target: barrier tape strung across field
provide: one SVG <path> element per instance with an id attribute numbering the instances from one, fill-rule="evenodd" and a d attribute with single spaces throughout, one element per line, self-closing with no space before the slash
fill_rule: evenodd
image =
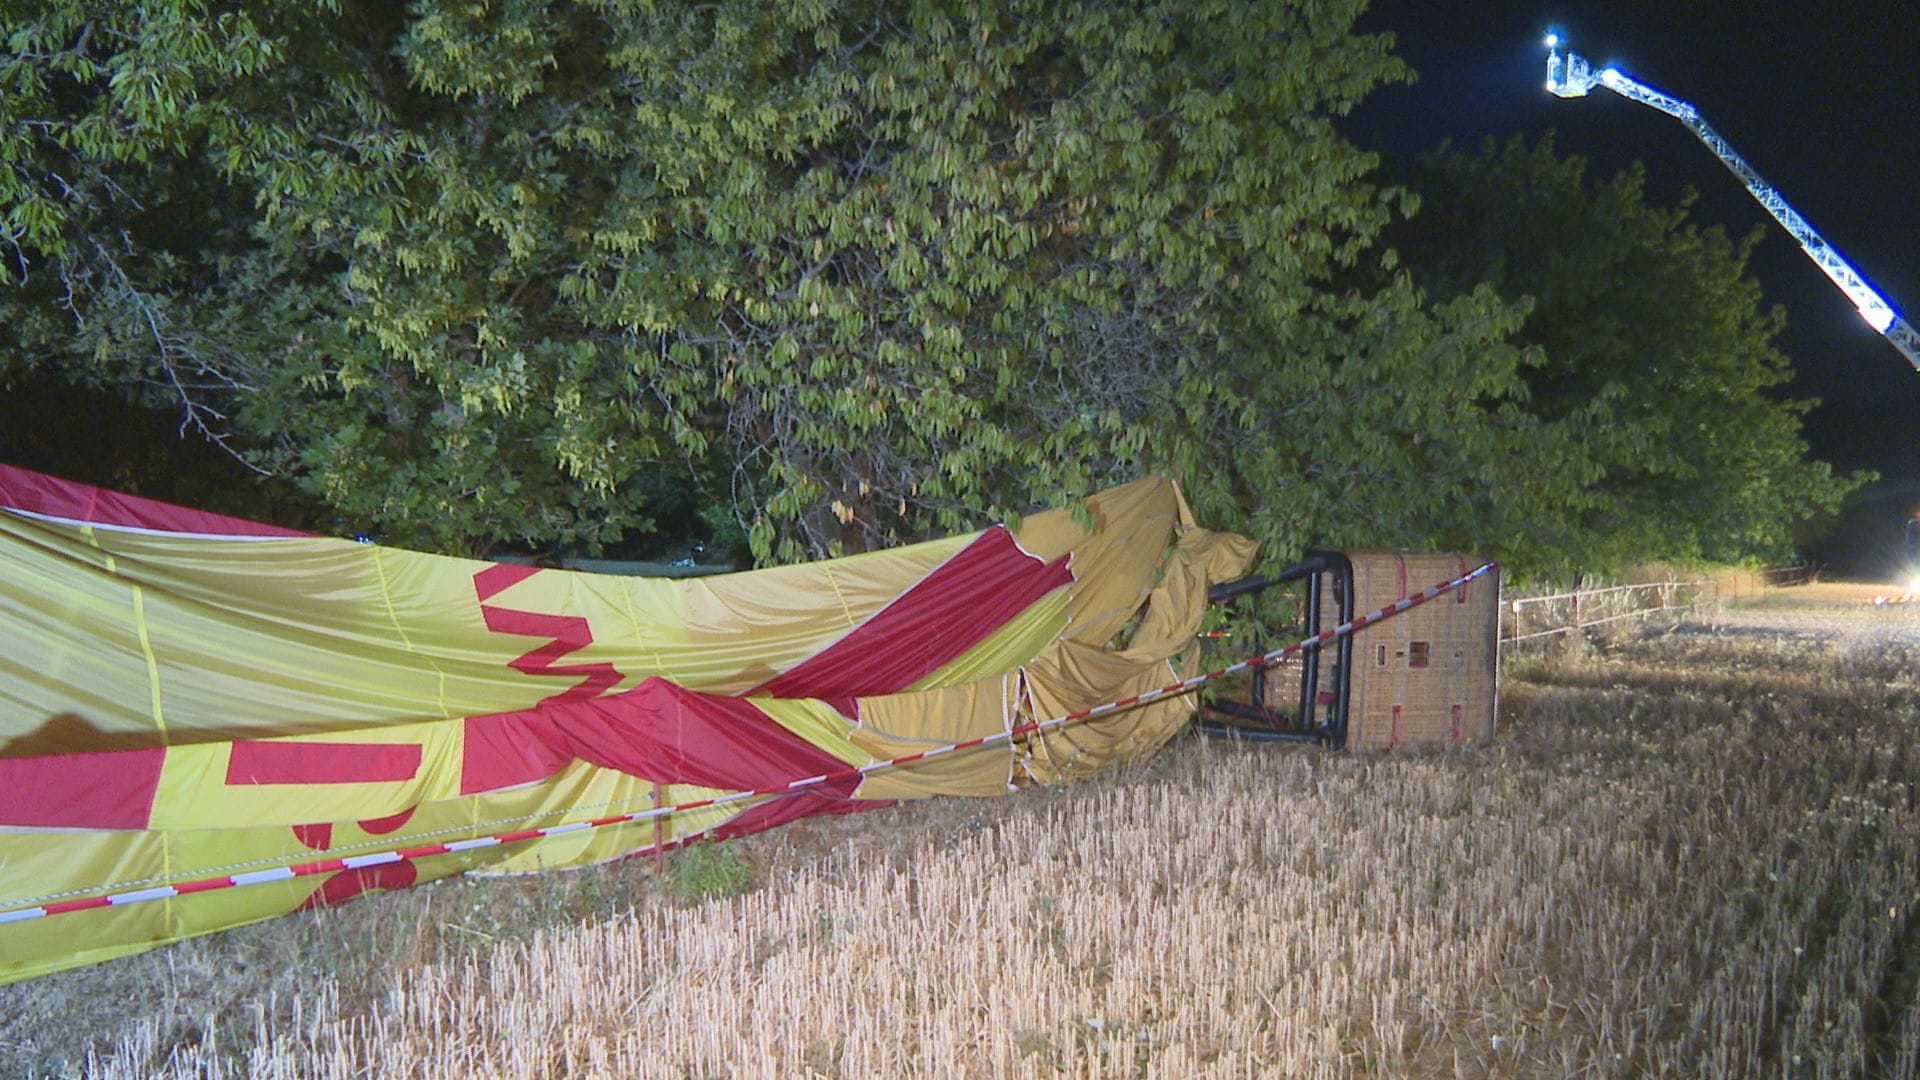
<path id="1" fill-rule="evenodd" d="M 1544 637 L 1571 633 L 1624 620 L 1642 618 L 1666 612 L 1694 610 L 1695 604 L 1688 603 L 1638 609 L 1599 619 L 1506 638 L 1498 639 L 1501 645 L 1515 644 Z"/>
<path id="2" fill-rule="evenodd" d="M 1188 693 L 1209 682 L 1275 663 L 1285 658 L 1318 647 L 1459 588 L 1494 570 L 1498 564 L 1491 561 L 1469 572 L 1293 644 L 1164 687 L 1039 722 L 1022 725 L 974 739 L 763 788 L 739 791 L 689 802 L 589 820 L 454 841 L 325 860 L 62 901 L 0 912 L 0 923 L 18 922 L 85 910 L 122 906 L 204 892 L 284 881 L 302 877 L 360 869 L 548 838 L 587 830 L 649 822 L 692 810 L 780 797 L 839 780 L 847 780 L 941 756 L 1013 741 L 1017 738 L 1064 727 Z"/>
<path id="3" fill-rule="evenodd" d="M 1630 584 L 1511 599 L 1504 611 L 1511 612 L 1512 618 L 1502 617 L 1499 642 L 1503 646 L 1591 629 L 1624 620 L 1641 619 L 1665 613 L 1697 610 L 1704 601 L 1719 601 L 1730 587 L 1734 599 L 1740 599 L 1743 578 L 1757 580 L 1761 590 L 1807 585 L 1816 569 L 1802 565 L 1766 569 L 1724 577 L 1681 581 L 1675 580 Z M 1652 593 L 1659 598 L 1654 606 L 1632 608 L 1597 619 L 1580 621 L 1581 603 L 1624 594 L 1631 597 Z M 1557 611 L 1572 622 L 1522 634 L 1520 628 L 1528 624 L 1526 610 L 1542 604 L 1551 605 L 1546 614 L 1549 618 Z M 1904 602 L 1897 598 L 1879 597 L 1867 602 L 1877 604 Z M 1690 597 L 1683 603 L 1672 602 L 1679 594 Z"/>

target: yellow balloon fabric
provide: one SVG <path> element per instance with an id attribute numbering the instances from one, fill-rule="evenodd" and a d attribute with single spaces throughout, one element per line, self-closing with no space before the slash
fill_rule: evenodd
<path id="1" fill-rule="evenodd" d="M 687 580 L 643 579 L 496 564 L 295 533 L 123 496 L 0 465 L 0 939 L 0 983 L 63 969 L 303 908 L 467 871 L 511 872 L 599 862 L 704 834 L 734 835 L 801 816 L 936 794 L 995 795 L 1028 782 L 1054 782 L 1159 747 L 1190 714 L 1178 698 L 981 750 L 860 774 L 858 767 L 999 732 L 1174 682 L 1199 624 L 1208 584 L 1242 575 L 1254 555 L 1250 540 L 1197 528 L 1172 481 L 1151 476 L 1019 524 L 850 558 Z M 724 802 L 632 824 L 234 886 L 288 867 L 607 818 L 833 775 L 794 794 Z M 145 891 L 160 899 L 50 914 L 80 899 Z"/>

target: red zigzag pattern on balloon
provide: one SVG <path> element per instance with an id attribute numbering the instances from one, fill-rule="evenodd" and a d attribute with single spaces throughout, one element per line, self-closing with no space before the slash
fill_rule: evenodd
<path id="1" fill-rule="evenodd" d="M 549 639 L 547 643 L 531 650 L 508 662 L 508 667 L 528 675 L 546 677 L 575 677 L 580 679 L 573 687 L 543 699 L 543 703 L 596 699 L 624 678 L 610 662 L 562 665 L 556 661 L 594 642 L 589 622 L 583 617 L 536 613 L 489 605 L 488 600 L 506 589 L 540 572 L 539 568 L 498 563 L 474 574 L 473 581 L 485 624 L 490 632 Z"/>

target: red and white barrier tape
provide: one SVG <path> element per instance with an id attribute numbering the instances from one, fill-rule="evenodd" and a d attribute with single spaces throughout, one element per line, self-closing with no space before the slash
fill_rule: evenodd
<path id="1" fill-rule="evenodd" d="M 1055 729 L 1184 694 L 1217 679 L 1268 665 L 1305 650 L 1318 647 L 1463 586 L 1497 568 L 1491 561 L 1465 574 L 1293 644 L 1167 686 L 1044 721 L 1019 726 L 974 739 L 763 788 L 733 792 L 704 799 L 625 814 L 501 834 L 325 860 L 62 901 L 0 912 L 0 925 L 78 911 L 121 906 L 203 892 L 270 883 L 303 877 L 365 868 L 540 839 L 599 828 L 651 821 L 691 810 L 783 796 L 837 780 L 851 779 L 924 760 L 1005 742 L 1027 735 Z"/>

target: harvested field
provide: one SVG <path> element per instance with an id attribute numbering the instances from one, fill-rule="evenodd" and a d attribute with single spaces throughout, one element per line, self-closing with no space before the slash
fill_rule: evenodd
<path id="1" fill-rule="evenodd" d="M 0 990 L 0 1072 L 205 1075 L 1012 1076 L 1681 1075 L 1914 1076 L 1920 1052 L 1920 611 L 1868 607 L 1847 594 L 1791 591 L 1668 634 L 1625 630 L 1584 650 L 1523 650 L 1508 656 L 1501 731 L 1485 746 L 1364 756 L 1187 739 L 1141 769 L 996 801 L 937 800 L 843 820 L 812 821 L 725 845 L 548 878 L 446 882 Z"/>

